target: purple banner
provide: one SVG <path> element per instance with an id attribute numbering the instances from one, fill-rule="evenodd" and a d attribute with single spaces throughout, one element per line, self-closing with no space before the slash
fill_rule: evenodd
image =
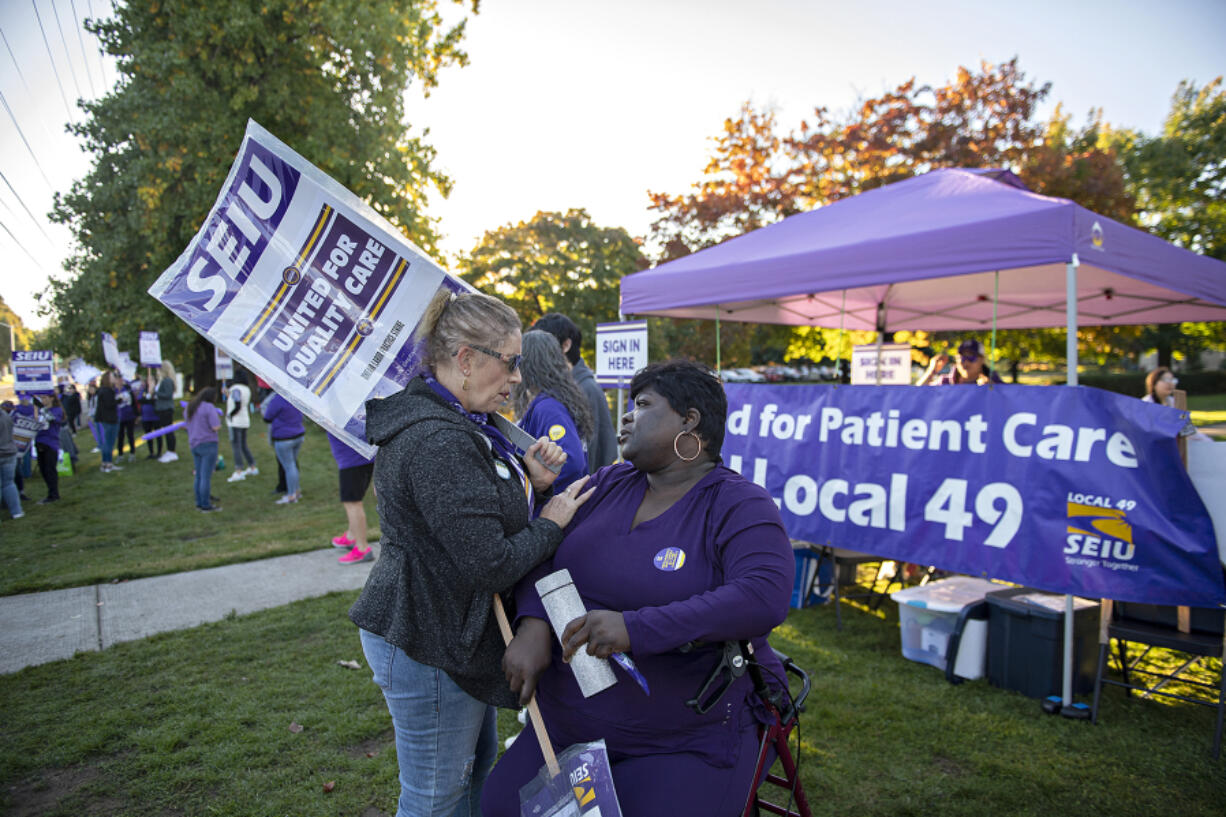
<path id="1" fill-rule="evenodd" d="M 1187 413 L 1091 388 L 1007 386 L 981 387 L 768 386 L 727 384 L 729 417 L 723 451 L 725 462 L 771 492 L 792 538 L 1083 596 L 1170 605 L 1215 606 L 1226 603 L 1226 590 L 1210 517 L 1180 461 L 1175 437 L 1187 422 Z"/>

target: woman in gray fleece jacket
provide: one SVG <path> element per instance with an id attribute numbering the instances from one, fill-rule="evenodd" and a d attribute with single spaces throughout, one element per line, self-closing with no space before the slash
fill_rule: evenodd
<path id="1" fill-rule="evenodd" d="M 367 403 L 367 437 L 379 446 L 374 474 L 382 539 L 381 554 L 349 616 L 359 627 L 364 653 L 392 714 L 402 787 L 397 815 L 478 815 L 481 787 L 496 756 L 495 706 L 518 706 L 500 667 L 504 647 L 491 606 L 495 592 L 509 602 L 515 582 L 554 552 L 573 513 L 589 496 L 582 492 L 586 477 L 544 502 L 557 475 L 547 467 L 565 461 L 563 449 L 543 437 L 521 459 L 489 419 L 520 379 L 521 328 L 515 312 L 496 298 L 473 293 L 456 296 L 442 290 L 431 303 L 418 329 L 426 336 L 427 369 L 397 395 Z"/>

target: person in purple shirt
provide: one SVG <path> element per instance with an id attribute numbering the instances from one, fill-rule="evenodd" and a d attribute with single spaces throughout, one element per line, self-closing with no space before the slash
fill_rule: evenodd
<path id="1" fill-rule="evenodd" d="M 578 510 L 554 556 L 516 585 L 517 631 L 502 660 L 507 679 L 523 705 L 535 693 L 554 748 L 604 738 L 609 752 L 615 788 L 625 817 L 653 814 L 739 815 L 751 788 L 758 747 L 757 726 L 767 720 L 747 673 L 734 681 L 718 703 L 703 716 L 686 706 L 720 658 L 725 640 L 750 640 L 767 682 L 782 687 L 783 671 L 765 636 L 786 617 L 794 574 L 794 557 L 776 505 L 767 492 L 724 466 L 719 458 L 727 410 L 722 384 L 707 368 L 683 360 L 652 364 L 635 375 L 630 391 L 633 407 L 621 420 L 624 463 L 608 466 L 595 473 L 592 500 Z M 544 764 L 531 724 L 502 757 L 485 784 L 481 806 L 485 817 L 518 816 L 519 791 Z M 585 700 L 566 661 L 584 646 L 589 653 L 605 659 L 614 652 L 629 652 L 650 687 L 650 696 L 618 668 L 619 683 Z M 588 611 L 565 627 L 563 646 L 554 638 L 534 586 L 536 579 L 562 568 L 568 569 Z"/>
<path id="2" fill-rule="evenodd" d="M 36 415 L 40 428 L 34 440 L 39 469 L 47 488 L 47 496 L 38 503 L 45 504 L 60 500 L 58 481 L 58 460 L 60 448 L 60 429 L 66 419 L 57 396 L 53 393 L 40 395 L 35 403 Z"/>
<path id="3" fill-rule="evenodd" d="M 221 422 L 220 412 L 214 404 L 216 388 L 206 387 L 192 399 L 186 409 L 186 430 L 195 468 L 194 491 L 197 508 L 205 513 L 222 510 L 219 506 L 213 504 L 211 498 L 211 480 L 218 461 L 218 432 Z"/>
<path id="4" fill-rule="evenodd" d="M 347 517 L 347 530 L 332 540 L 332 545 L 347 551 L 337 559 L 340 564 L 354 564 L 374 559 L 373 549 L 367 545 L 367 522 L 364 504 L 364 497 L 373 476 L 374 456 L 368 458 L 351 448 L 332 434 L 327 434 L 332 454 L 338 468 L 340 499 Z"/>
<path id="5" fill-rule="evenodd" d="M 262 408 L 263 419 L 270 424 L 270 437 L 278 461 L 286 472 L 286 493 L 275 504 L 286 504 L 299 502 L 300 496 L 300 477 L 297 461 L 298 452 L 302 445 L 305 433 L 302 413 L 281 395 L 274 393 L 264 401 Z"/>
<path id="6" fill-rule="evenodd" d="M 520 427 L 534 438 L 545 436 L 563 448 L 568 457 L 554 485 L 554 491 L 562 491 L 578 478 L 588 473 L 586 454 L 587 442 L 592 437 L 594 426 L 588 402 L 575 382 L 556 339 L 548 333 L 533 329 L 522 336 L 522 358 L 520 369 L 523 379 L 513 387 L 512 398 Z"/>

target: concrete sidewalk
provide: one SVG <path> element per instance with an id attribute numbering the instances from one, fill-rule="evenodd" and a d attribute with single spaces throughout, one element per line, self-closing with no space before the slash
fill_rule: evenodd
<path id="1" fill-rule="evenodd" d="M 352 565 L 339 565 L 336 560 L 343 550 L 329 548 L 311 552 L 157 577 L 0 598 L 0 675 L 71 656 L 80 651 L 98 651 L 117 643 L 141 639 L 160 632 L 184 629 L 221 619 L 232 613 L 241 615 L 336 591 L 361 589 L 375 560 Z"/>

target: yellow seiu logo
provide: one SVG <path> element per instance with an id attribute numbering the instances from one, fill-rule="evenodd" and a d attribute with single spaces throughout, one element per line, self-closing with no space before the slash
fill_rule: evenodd
<path id="1" fill-rule="evenodd" d="M 1123 510 L 1071 502 L 1067 504 L 1068 524 L 1066 542 L 1064 549 L 1065 554 L 1129 561 L 1134 557 L 1135 553 L 1131 527 Z"/>
<path id="2" fill-rule="evenodd" d="M 597 797 L 593 783 L 586 763 L 571 771 L 570 780 L 574 794 L 581 808 L 591 803 Z"/>
<path id="3" fill-rule="evenodd" d="M 548 433 L 549 439 L 555 442 L 566 436 L 566 428 L 561 424 L 554 424 L 549 428 Z"/>

